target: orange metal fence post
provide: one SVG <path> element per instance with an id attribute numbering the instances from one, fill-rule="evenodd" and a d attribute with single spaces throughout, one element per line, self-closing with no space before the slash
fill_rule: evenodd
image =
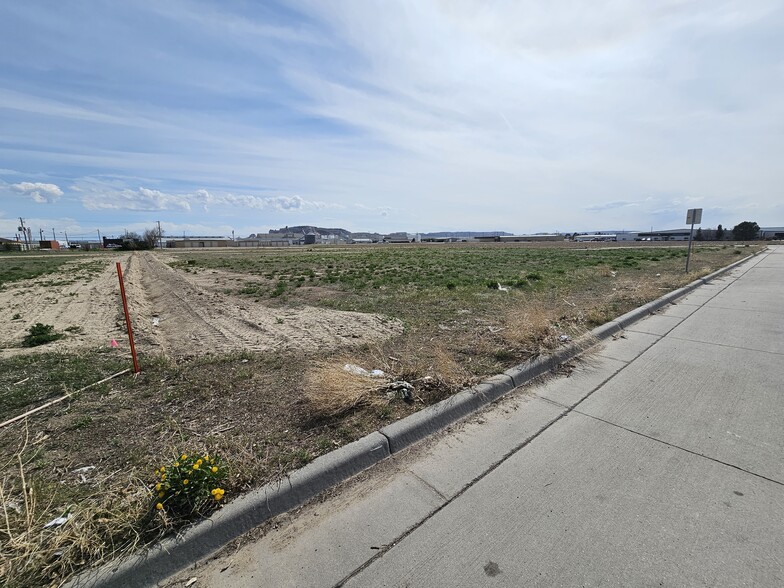
<path id="1" fill-rule="evenodd" d="M 121 296 L 123 305 L 125 318 L 134 367 L 134 373 L 139 373 L 140 370 L 135 349 L 134 339 L 127 303 L 121 266 L 121 262 L 116 262 L 116 266 L 119 280 Z"/>

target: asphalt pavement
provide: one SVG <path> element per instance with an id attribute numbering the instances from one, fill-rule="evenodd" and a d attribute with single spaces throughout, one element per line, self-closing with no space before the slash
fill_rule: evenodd
<path id="1" fill-rule="evenodd" d="M 274 521 L 265 534 L 181 574 L 167 584 L 202 587 L 291 587 L 660 586 L 784 586 L 784 247 L 775 246 L 634 325 L 572 365 L 570 373 L 518 389 L 472 417 L 381 462 L 324 497 Z"/>

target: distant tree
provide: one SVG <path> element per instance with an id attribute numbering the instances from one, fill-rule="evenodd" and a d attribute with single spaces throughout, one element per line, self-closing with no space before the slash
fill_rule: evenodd
<path id="1" fill-rule="evenodd" d="M 719 224 L 716 230 L 715 235 L 715 239 L 718 240 L 722 240 L 724 237 L 724 233 L 725 233 L 724 229 L 721 224 Z"/>
<path id="2" fill-rule="evenodd" d="M 743 221 L 734 227 L 732 231 L 734 239 L 744 241 L 757 239 L 759 236 L 760 227 L 756 222 L 748 221 Z"/>
<path id="3" fill-rule="evenodd" d="M 704 239 L 702 228 L 698 228 L 695 235 L 695 240 L 699 241 L 703 241 Z"/>
<path id="4" fill-rule="evenodd" d="M 119 249 L 126 250 L 134 250 L 139 249 L 139 245 L 141 238 L 138 233 L 132 232 L 127 232 L 123 237 L 123 244 Z"/>
<path id="5" fill-rule="evenodd" d="M 163 231 L 159 232 L 157 228 L 153 228 L 149 229 L 146 229 L 143 234 L 141 240 L 143 244 L 142 248 L 147 249 L 154 249 L 157 245 L 161 236 L 162 238 Z"/>

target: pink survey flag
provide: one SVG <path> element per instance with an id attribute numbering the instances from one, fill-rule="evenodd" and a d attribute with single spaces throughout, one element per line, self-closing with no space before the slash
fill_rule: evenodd
<path id="1" fill-rule="evenodd" d="M 110 345 L 112 346 L 110 347 L 116 348 L 119 346 L 116 340 L 114 339 L 112 339 Z"/>

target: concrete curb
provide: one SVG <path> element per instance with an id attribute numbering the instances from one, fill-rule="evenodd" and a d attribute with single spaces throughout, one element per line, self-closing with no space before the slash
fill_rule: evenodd
<path id="1" fill-rule="evenodd" d="M 85 571 L 67 583 L 65 587 L 131 588 L 152 586 L 216 552 L 229 542 L 273 517 L 298 506 L 327 489 L 482 408 L 519 386 L 555 369 L 601 341 L 610 337 L 661 308 L 751 259 L 762 250 L 680 288 L 592 330 L 584 336 L 546 356 L 542 356 L 484 381 L 319 458 L 280 481 L 250 492 L 229 503 L 211 517 L 185 529 L 175 537 L 166 539 L 141 554 L 128 557 L 98 569 Z"/>

